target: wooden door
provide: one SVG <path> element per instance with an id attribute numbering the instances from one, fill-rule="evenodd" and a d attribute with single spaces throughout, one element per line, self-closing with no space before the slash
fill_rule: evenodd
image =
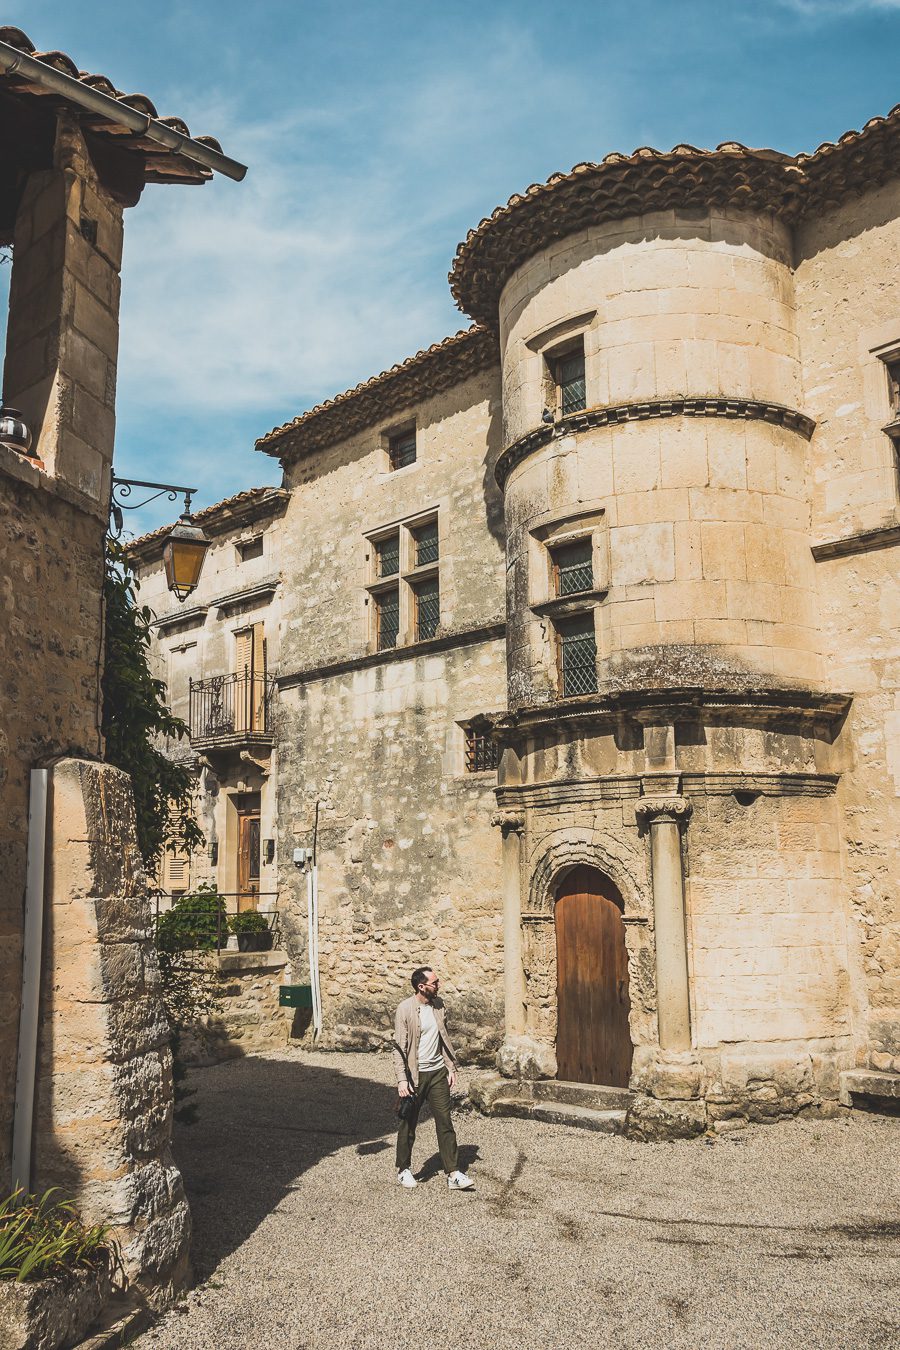
<path id="1" fill-rule="evenodd" d="M 628 1087 L 633 1050 L 629 1026 L 629 983 L 622 899 L 615 885 L 597 869 L 581 866 L 567 874 L 558 890 L 555 911 L 557 949 L 558 999 L 557 1055 L 559 1080 Z"/>
<path id="2" fill-rule="evenodd" d="M 238 872 L 238 888 L 237 907 L 239 911 L 254 910 L 258 907 L 260 878 L 260 818 L 259 809 L 240 809 L 238 820 L 239 831 Z"/>

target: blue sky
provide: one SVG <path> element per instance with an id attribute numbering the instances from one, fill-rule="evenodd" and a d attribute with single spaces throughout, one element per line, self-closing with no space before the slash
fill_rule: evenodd
<path id="1" fill-rule="evenodd" d="M 790 151 L 809 150 L 900 102 L 900 0 L 596 0 L 551 7 L 545 0 L 424 0 L 260 1 L 252 7 L 229 0 L 158 0 L 150 9 L 124 0 L 6 0 L 3 22 L 21 26 L 40 49 L 61 48 L 82 68 L 106 74 L 123 90 L 148 93 L 161 113 L 183 115 L 194 133 L 216 134 L 226 152 L 250 165 L 242 185 L 221 178 L 201 188 L 151 186 L 126 221 L 116 467 L 121 474 L 197 484 L 197 507 L 280 475 L 277 464 L 253 451 L 255 436 L 469 323 L 453 306 L 445 276 L 459 239 L 512 193 L 576 163 L 647 144 L 664 149 L 683 141 L 706 147 L 728 139 Z M 134 519 L 139 530 L 171 518 L 165 506 Z"/>

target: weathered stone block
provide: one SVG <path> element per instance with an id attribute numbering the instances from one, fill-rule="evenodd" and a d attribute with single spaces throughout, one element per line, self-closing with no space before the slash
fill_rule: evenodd
<path id="1" fill-rule="evenodd" d="M 701 1101 L 660 1101 L 650 1097 L 638 1096 L 628 1111 L 625 1132 L 629 1138 L 649 1142 L 655 1142 L 694 1137 L 704 1132 L 707 1127 L 707 1115 L 705 1103 Z"/>
<path id="2" fill-rule="evenodd" d="M 508 1078 L 541 1079 L 555 1078 L 557 1071 L 555 1048 L 551 1045 L 526 1036 L 508 1037 L 497 1053 L 497 1066 L 500 1073 Z"/>

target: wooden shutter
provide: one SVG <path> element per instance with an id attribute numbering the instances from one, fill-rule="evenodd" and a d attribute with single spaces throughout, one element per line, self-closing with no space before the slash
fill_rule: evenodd
<path id="1" fill-rule="evenodd" d="M 234 710 L 234 731 L 245 731 L 249 729 L 250 721 L 253 657 L 253 628 L 247 628 L 236 633 L 235 678 L 233 688 Z"/>
<path id="2" fill-rule="evenodd" d="M 252 628 L 253 687 L 251 701 L 251 729 L 257 731 L 265 731 L 265 687 L 266 665 L 266 648 L 263 623 L 257 623 Z"/>

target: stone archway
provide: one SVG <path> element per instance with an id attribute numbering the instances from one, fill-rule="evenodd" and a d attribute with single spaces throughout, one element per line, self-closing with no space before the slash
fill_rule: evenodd
<path id="1" fill-rule="evenodd" d="M 555 1054 L 558 1030 L 558 961 L 555 916 L 556 897 L 573 869 L 584 867 L 595 870 L 609 880 L 621 900 L 620 937 L 624 944 L 630 1004 L 627 1019 L 633 1046 L 655 1040 L 655 981 L 651 926 L 652 903 L 644 853 L 639 844 L 618 831 L 560 828 L 534 842 L 526 902 L 522 912 L 522 940 L 527 1036 L 545 1046 L 548 1054 Z"/>

